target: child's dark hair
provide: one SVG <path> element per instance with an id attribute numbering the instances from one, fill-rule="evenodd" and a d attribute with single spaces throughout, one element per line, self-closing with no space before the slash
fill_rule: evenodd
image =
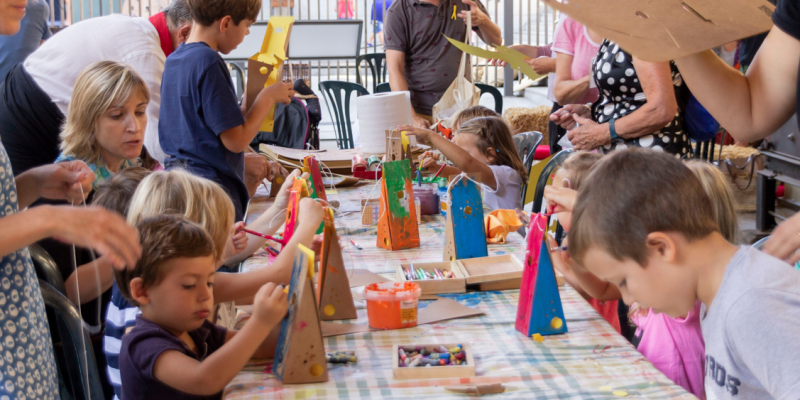
<path id="1" fill-rule="evenodd" d="M 129 204 L 137 188 L 141 182 L 151 171 L 141 167 L 130 167 L 122 170 L 108 179 L 98 184 L 95 194 L 92 201 L 92 205 L 99 206 L 109 210 L 115 211 L 121 215 L 126 216 Z"/>
<path id="2" fill-rule="evenodd" d="M 500 117 L 500 115 L 495 111 L 483 106 L 477 105 L 478 106 L 473 106 L 463 110 L 457 113 L 454 119 L 452 128 L 454 132 L 457 132 L 461 125 L 466 122 L 477 117 Z"/>
<path id="3" fill-rule="evenodd" d="M 577 199 L 573 212 L 572 228 L 569 233 L 570 254 L 581 264 L 590 246 L 596 246 L 618 260 L 631 259 L 645 267 L 647 256 L 646 238 L 651 232 L 674 232 L 683 234 L 689 242 L 720 231 L 713 216 L 711 202 L 697 176 L 679 160 L 668 154 L 647 149 L 633 148 L 612 153 L 598 162 L 578 192 Z"/>
<path id="4" fill-rule="evenodd" d="M 567 172 L 571 189 L 578 190 L 583 184 L 595 165 L 602 157 L 599 153 L 583 151 L 577 151 L 569 156 L 559 167 Z"/>
<path id="5" fill-rule="evenodd" d="M 182 215 L 174 214 L 164 214 L 141 220 L 137 225 L 142 248 L 142 254 L 134 269 L 114 270 L 115 279 L 122 295 L 129 301 L 138 305 L 132 297 L 130 291 L 130 282 L 135 278 L 141 278 L 145 288 L 157 285 L 161 282 L 168 271 L 164 267 L 167 261 L 178 258 L 188 258 L 209 257 L 215 255 L 215 245 L 208 233 L 199 225 L 191 222 Z"/>
<path id="6" fill-rule="evenodd" d="M 476 145 L 483 154 L 488 157 L 492 157 L 495 165 L 506 165 L 516 170 L 522 179 L 527 179 L 527 172 L 518 153 L 512 137 L 511 131 L 505 121 L 499 117 L 477 117 L 464 123 L 459 129 L 457 134 L 471 134 L 477 136 Z"/>
<path id="7" fill-rule="evenodd" d="M 191 14 L 192 20 L 204 26 L 210 26 L 226 16 L 230 16 L 233 23 L 238 26 L 244 19 L 248 19 L 252 21 L 256 20 L 261 9 L 262 0 L 186 0 Z"/>

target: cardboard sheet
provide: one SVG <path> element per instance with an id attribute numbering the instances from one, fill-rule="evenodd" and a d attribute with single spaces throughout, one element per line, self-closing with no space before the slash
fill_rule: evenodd
<path id="1" fill-rule="evenodd" d="M 435 323 L 447 320 L 477 316 L 485 314 L 482 311 L 465 306 L 453 300 L 445 298 L 440 298 L 424 308 L 419 309 L 418 314 L 418 325 Z M 327 322 L 320 322 L 323 337 L 337 336 L 340 335 L 373 331 L 378 331 L 372 328 L 367 324 L 354 324 Z M 361 318 L 365 311 L 361 310 Z"/>
<path id="2" fill-rule="evenodd" d="M 349 275 L 350 287 L 356 287 L 368 285 L 372 283 L 387 282 L 392 281 L 391 279 L 385 278 L 382 276 L 365 269 L 354 269 L 351 275 Z"/>
<path id="3" fill-rule="evenodd" d="M 715 47 L 769 30 L 772 26 L 771 15 L 775 7 L 765 0 L 660 0 L 656 1 L 624 0 L 542 0 L 548 5 L 567 14 L 572 18 L 618 44 L 626 51 L 646 61 L 668 61 Z"/>
<path id="4" fill-rule="evenodd" d="M 531 58 L 515 50 L 505 46 L 499 45 L 496 46 L 496 51 L 492 51 L 481 48 L 444 36 L 450 43 L 468 54 L 488 59 L 494 58 L 503 60 L 512 68 L 518 70 L 533 80 L 538 80 L 544 76 L 537 74 L 529 64 L 524 61 Z"/>

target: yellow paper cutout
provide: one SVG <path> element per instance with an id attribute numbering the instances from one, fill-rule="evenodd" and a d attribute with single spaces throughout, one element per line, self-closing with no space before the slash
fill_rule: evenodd
<path id="1" fill-rule="evenodd" d="M 253 55 L 250 59 L 274 66 L 272 70 L 268 76 L 264 86 L 265 88 L 278 82 L 282 74 L 283 65 L 287 58 L 285 50 L 292 25 L 294 21 L 294 17 L 284 17 L 272 16 L 269 20 L 267 29 L 260 52 Z M 272 132 L 274 123 L 275 106 L 273 106 L 267 117 L 262 123 L 259 130 L 266 132 Z"/>
<path id="2" fill-rule="evenodd" d="M 404 153 L 407 152 L 409 141 L 407 134 L 406 136 L 406 131 L 401 131 L 401 142 L 403 147 L 403 151 Z"/>
<path id="3" fill-rule="evenodd" d="M 518 70 L 533 80 L 539 79 L 543 76 L 536 73 L 530 65 L 525 60 L 532 59 L 516 50 L 500 45 L 496 46 L 497 51 L 493 51 L 487 50 L 461 42 L 445 36 L 450 43 L 468 54 L 488 59 L 499 59 L 504 61 L 514 69 Z"/>

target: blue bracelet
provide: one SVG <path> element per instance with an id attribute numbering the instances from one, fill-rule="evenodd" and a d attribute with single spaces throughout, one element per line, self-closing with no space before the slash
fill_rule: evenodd
<path id="1" fill-rule="evenodd" d="M 609 120 L 609 123 L 610 137 L 612 141 L 618 138 L 617 131 L 616 133 L 615 126 L 615 122 L 616 118 L 613 118 Z"/>

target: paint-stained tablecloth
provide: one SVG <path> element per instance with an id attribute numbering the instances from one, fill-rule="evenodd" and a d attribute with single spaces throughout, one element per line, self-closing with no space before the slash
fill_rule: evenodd
<path id="1" fill-rule="evenodd" d="M 358 364 L 338 365 L 329 364 L 329 382 L 301 385 L 284 385 L 271 374 L 272 363 L 252 363 L 226 387 L 224 398 L 230 400 L 255 399 L 424 399 L 465 398 L 465 395 L 447 391 L 444 386 L 465 384 L 502 383 L 507 390 L 490 398 L 585 399 L 619 398 L 623 395 L 633 398 L 672 399 L 694 398 L 659 372 L 621 336 L 574 290 L 567 285 L 560 292 L 569 332 L 563 335 L 546 336 L 543 342 L 537 342 L 517 332 L 514 327 L 519 290 L 441 295 L 485 312 L 485 316 L 447 321 L 400 330 L 361 333 L 324 338 L 327 351 L 354 351 L 358 358 Z M 360 213 L 355 212 L 337 216 L 336 222 L 342 245 L 345 264 L 350 271 L 363 268 L 392 278 L 396 264 L 407 262 L 440 261 L 442 256 L 444 217 L 424 216 L 420 229 L 421 248 L 391 252 L 376 247 L 376 227 L 362 226 Z M 392 346 L 398 344 L 457 343 L 469 343 L 473 350 L 477 376 L 470 378 L 407 380 L 394 379 L 392 373 Z M 360 207 L 361 199 L 379 196 L 371 184 L 350 188 L 339 188 L 328 200 L 339 200 L 339 210 L 344 213 Z M 489 246 L 489 255 L 512 254 L 523 260 L 524 242 L 521 236 L 512 233 L 507 244 Z M 249 213 L 252 218 L 265 210 L 266 201 L 257 195 L 251 203 Z M 356 302 L 359 318 L 352 323 L 367 323 L 364 303 Z M 264 258 L 257 256 L 247 261 L 245 268 L 253 268 L 265 262 Z M 360 251 L 350 244 L 351 238 L 364 249 Z"/>

